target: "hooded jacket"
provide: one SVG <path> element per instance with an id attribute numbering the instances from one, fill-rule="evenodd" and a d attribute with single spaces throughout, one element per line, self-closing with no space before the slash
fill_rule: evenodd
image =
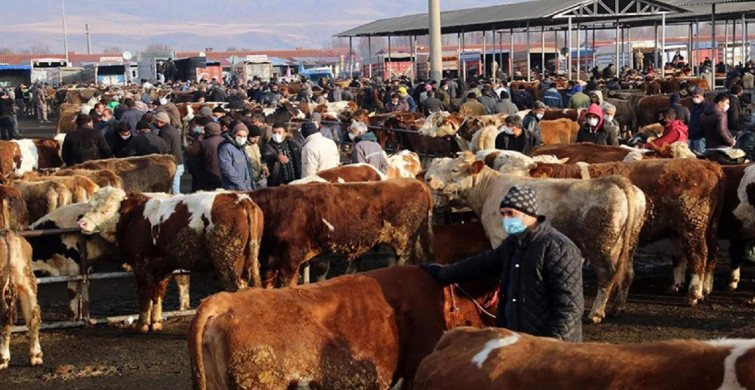
<path id="1" fill-rule="evenodd" d="M 488 277 L 501 277 L 499 291 L 499 301 L 496 318 L 496 326 L 543 337 L 551 337 L 566 341 L 582 342 L 582 331 L 581 318 L 584 308 L 582 285 L 582 254 L 575 244 L 545 221 L 545 217 L 539 217 L 539 224 L 519 236 L 510 236 L 497 248 L 444 267 L 439 271 L 438 280 L 443 284 L 461 283 Z M 512 305 L 507 312 L 515 314 L 510 319 L 507 315 L 506 305 Z M 508 296 L 510 290 L 513 296 Z"/>
<path id="2" fill-rule="evenodd" d="M 664 131 L 662 136 L 652 141 L 651 143 L 656 146 L 661 147 L 666 144 L 670 144 L 676 142 L 681 142 L 688 143 L 688 128 L 680 119 L 676 119 L 670 123 L 669 123 L 664 126 Z M 649 144 L 646 144 L 646 148 L 647 148 Z"/>
<path id="3" fill-rule="evenodd" d="M 301 149 L 301 158 L 302 168 L 301 173 L 303 179 L 324 170 L 336 167 L 340 164 L 340 156 L 335 142 L 324 137 L 319 131 L 307 137 Z"/>
<path id="4" fill-rule="evenodd" d="M 356 138 L 354 147 L 352 151 L 352 163 L 366 163 L 372 165 L 383 173 L 387 173 L 388 167 L 388 163 L 384 152 L 373 132 L 368 132 Z"/>
<path id="5" fill-rule="evenodd" d="M 726 113 L 716 104 L 710 104 L 705 109 L 700 118 L 700 129 L 706 140 L 706 148 L 710 149 L 714 148 L 727 147 L 734 145 L 734 140 L 728 129 L 728 123 Z"/>
<path id="6" fill-rule="evenodd" d="M 545 92 L 543 96 L 543 102 L 548 106 L 554 108 L 563 108 L 563 100 L 561 95 L 559 91 L 555 88 L 548 88 Z"/>
<path id="7" fill-rule="evenodd" d="M 244 150 L 234 142 L 224 140 L 218 148 L 218 161 L 221 183 L 222 188 L 227 190 L 242 191 L 249 191 L 254 189 L 254 185 L 250 168 L 250 164 Z"/>
<path id="8" fill-rule="evenodd" d="M 591 104 L 587 110 L 587 114 L 591 114 L 596 115 L 599 119 L 597 126 L 593 127 L 589 126 L 586 119 L 583 123 L 578 132 L 577 138 L 577 142 L 587 142 L 599 145 L 607 145 L 618 146 L 618 139 L 615 128 L 606 128 L 604 125 L 602 108 L 595 104 Z"/>
<path id="9" fill-rule="evenodd" d="M 670 107 L 675 110 L 677 119 L 682 121 L 686 125 L 690 124 L 691 113 L 689 109 L 680 103 L 681 99 L 680 95 L 677 93 L 670 95 L 669 101 Z"/>

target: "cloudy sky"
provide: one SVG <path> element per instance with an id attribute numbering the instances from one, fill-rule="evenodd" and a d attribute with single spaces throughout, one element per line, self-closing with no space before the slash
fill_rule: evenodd
<path id="1" fill-rule="evenodd" d="M 69 36 L 69 49 L 84 53 L 86 49 L 84 25 L 89 23 L 95 53 L 111 46 L 134 51 L 143 49 L 151 43 L 166 44 L 177 50 L 197 50 L 211 47 L 218 51 L 230 47 L 260 49 L 292 49 L 296 47 L 313 48 L 327 46 L 333 34 L 376 19 L 427 11 L 427 0 L 295 0 L 291 1 L 269 0 L 139 0 L 117 1 L 89 0 L 65 0 L 66 18 Z M 47 46 L 53 52 L 63 52 L 61 0 L 2 0 L 4 27 L 0 47 L 21 50 L 38 45 Z M 442 11 L 500 3 L 507 0 L 441 0 Z"/>

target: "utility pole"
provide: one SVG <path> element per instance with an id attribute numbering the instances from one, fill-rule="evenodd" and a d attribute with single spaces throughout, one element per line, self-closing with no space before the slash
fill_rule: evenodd
<path id="1" fill-rule="evenodd" d="M 429 0 L 429 27 L 430 49 L 430 79 L 438 81 L 442 80 L 442 54 L 441 31 L 440 8 L 440 0 Z"/>
<path id="2" fill-rule="evenodd" d="M 69 60 L 68 46 L 67 35 L 67 31 L 65 15 L 65 11 L 64 0 L 61 0 L 62 17 L 63 25 L 64 44 L 65 58 L 67 63 Z"/>
<path id="3" fill-rule="evenodd" d="M 92 54 L 91 34 L 90 32 L 89 25 L 90 24 L 85 24 L 85 28 L 87 43 L 87 54 Z"/>

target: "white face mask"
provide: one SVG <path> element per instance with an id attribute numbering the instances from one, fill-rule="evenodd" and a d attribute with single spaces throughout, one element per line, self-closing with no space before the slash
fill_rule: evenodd
<path id="1" fill-rule="evenodd" d="M 696 104 L 699 104 L 703 102 L 704 100 L 704 98 L 693 98 L 693 102 Z"/>
<path id="2" fill-rule="evenodd" d="M 247 137 L 235 137 L 236 143 L 240 146 L 241 146 L 245 145 L 247 141 Z"/>
<path id="3" fill-rule="evenodd" d="M 354 141 L 358 136 L 358 135 L 353 133 L 349 133 L 348 136 L 350 140 Z"/>
<path id="4" fill-rule="evenodd" d="M 586 120 L 589 126 L 593 127 L 597 126 L 599 121 L 598 118 L 590 118 Z"/>
<path id="5" fill-rule="evenodd" d="M 504 132 L 506 134 L 513 135 L 514 133 L 512 128 L 507 126 L 503 126 L 505 127 L 502 127 L 502 132 Z"/>
<path id="6" fill-rule="evenodd" d="M 194 133 L 197 134 L 201 134 L 203 132 L 203 128 L 200 126 L 195 126 L 193 130 Z"/>
<path id="7" fill-rule="evenodd" d="M 730 104 L 728 103 L 724 106 L 723 111 L 726 112 L 730 109 Z"/>
<path id="8" fill-rule="evenodd" d="M 129 134 L 124 135 L 120 135 L 120 137 L 124 140 L 126 140 L 130 138 L 131 136 L 130 132 Z"/>
<path id="9" fill-rule="evenodd" d="M 272 140 L 277 143 L 279 143 L 283 142 L 284 138 L 284 135 L 278 134 L 273 134 L 272 136 Z"/>
<path id="10" fill-rule="evenodd" d="M 539 120 L 543 118 L 544 114 L 536 114 L 536 116 Z"/>
<path id="11" fill-rule="evenodd" d="M 612 115 L 606 115 L 604 118 L 605 121 L 607 122 L 611 122 L 614 118 L 614 116 Z"/>

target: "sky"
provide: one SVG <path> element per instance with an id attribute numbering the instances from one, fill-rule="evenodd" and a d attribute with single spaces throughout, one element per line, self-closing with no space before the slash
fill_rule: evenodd
<path id="1" fill-rule="evenodd" d="M 428 4 L 427 0 L 230 0 L 129 0 L 125 1 L 81 0 L 64 0 L 69 50 L 86 53 L 84 25 L 89 23 L 94 53 L 114 46 L 122 50 L 136 51 L 145 49 L 150 43 L 165 44 L 176 50 L 202 50 L 206 48 L 223 51 L 229 47 L 259 49 L 325 48 L 332 40 L 332 35 L 376 19 L 425 12 Z M 4 26 L 0 48 L 19 50 L 46 46 L 53 52 L 63 52 L 61 0 L 2 0 Z M 507 0 L 441 0 L 441 10 L 450 10 L 501 3 Z"/>

